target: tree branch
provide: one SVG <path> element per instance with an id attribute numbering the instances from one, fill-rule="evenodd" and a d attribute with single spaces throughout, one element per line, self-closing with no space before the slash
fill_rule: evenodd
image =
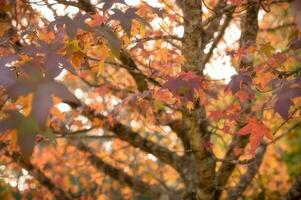
<path id="1" fill-rule="evenodd" d="M 46 176 L 43 172 L 30 162 L 24 160 L 21 155 L 17 152 L 11 152 L 5 151 L 5 155 L 10 158 L 16 163 L 18 163 L 20 166 L 28 171 L 30 175 L 34 177 L 40 184 L 48 189 L 53 195 L 56 199 L 66 200 L 70 200 L 72 199 L 71 194 L 70 194 L 67 192 L 62 190 L 60 186 L 58 186 L 54 183 L 53 183 L 51 179 Z M 1 147 L 2 146 L 6 144 L 1 143 Z"/>
<path id="2" fill-rule="evenodd" d="M 138 89 L 141 93 L 142 92 L 148 88 L 147 81 L 146 83 L 145 76 L 139 73 L 135 73 L 133 72 L 137 70 L 140 71 L 139 69 L 132 58 L 130 56 L 124 49 L 121 49 L 119 53 L 119 59 L 122 63 L 124 65 L 128 67 L 127 69 L 130 74 L 131 74 L 135 81 Z M 97 12 L 97 11 L 96 7 L 89 2 L 89 0 L 79 0 L 77 4 L 77 2 L 62 0 L 57 0 L 57 2 L 61 4 L 70 6 L 74 6 L 88 13 L 93 13 Z M 107 28 L 111 29 L 111 28 L 107 26 Z M 114 33 L 114 31 L 111 31 L 111 33 Z"/>
<path id="3" fill-rule="evenodd" d="M 236 199 L 238 199 L 241 194 L 243 193 L 257 173 L 258 170 L 263 160 L 264 156 L 265 153 L 268 146 L 269 145 L 276 142 L 276 141 L 284 135 L 288 134 L 300 125 L 299 121 L 289 128 L 281 135 L 275 138 L 272 142 L 268 143 L 266 142 L 262 142 L 253 160 L 248 167 L 247 171 L 245 173 L 240 179 L 238 183 L 234 188 L 230 189 L 228 197 L 229 200 Z M 276 135 L 279 130 L 288 122 L 284 121 L 273 131 L 272 135 Z M 291 113 L 290 118 L 298 111 L 298 108 Z"/>
<path id="4" fill-rule="evenodd" d="M 225 22 L 223 24 L 221 28 L 219 33 L 213 41 L 213 42 L 210 48 L 208 53 L 206 54 L 204 59 L 202 63 L 202 68 L 205 68 L 206 63 L 209 61 L 212 55 L 213 51 L 216 47 L 220 41 L 224 34 L 226 29 L 228 26 L 232 18 L 232 15 L 234 11 L 234 9 L 233 8 L 232 12 L 228 13 L 226 16 Z"/>
<path id="5" fill-rule="evenodd" d="M 147 37 L 136 39 L 133 41 L 134 43 L 145 42 L 153 40 L 173 40 L 182 41 L 182 38 L 179 37 L 175 35 L 158 35 L 160 36 Z"/>
<path id="6" fill-rule="evenodd" d="M 241 47 L 245 47 L 256 43 L 256 39 L 258 31 L 258 16 L 259 8 L 258 4 L 249 3 L 249 6 L 243 18 L 242 25 L 242 32 L 239 43 Z M 227 183 L 236 165 L 232 163 L 224 162 L 219 169 L 217 173 L 216 180 L 216 184 L 217 188 L 215 194 L 215 199 L 219 199 L 222 193 L 222 189 Z M 240 157 L 236 155 L 234 151 L 235 147 L 243 148 L 247 145 L 248 137 L 244 136 L 235 136 L 231 142 L 232 146 L 227 152 L 224 159 L 227 160 L 236 160 Z M 253 67 L 253 57 L 250 55 L 248 59 L 242 59 L 240 64 L 240 68 L 249 67 Z M 242 115 L 246 115 L 250 114 L 252 106 L 251 105 L 251 101 L 247 101 L 241 105 L 244 111 Z M 238 123 L 236 130 L 238 130 L 243 127 L 246 123 Z M 239 119 L 242 119 L 243 116 L 240 116 Z"/>
<path id="7" fill-rule="evenodd" d="M 113 126 L 106 127 L 108 130 L 113 132 L 119 139 L 123 140 L 140 149 L 148 153 L 155 155 L 159 160 L 172 166 L 181 174 L 181 157 L 166 148 L 161 146 L 142 137 L 137 133 L 132 131 L 131 129 L 118 122 Z M 134 78 L 138 87 L 138 90 L 142 92 L 148 88 L 147 83 L 144 76 L 135 72 L 136 70 L 140 71 L 135 63 L 128 53 L 121 49 L 120 54 L 120 60 L 124 66 L 127 66 L 128 71 Z M 91 119 L 95 118 L 99 118 L 106 121 L 106 117 L 100 114 L 94 115 L 90 113 L 94 113 L 90 109 L 86 107 L 87 108 L 82 110 L 84 110 L 86 116 Z M 87 12 L 91 12 L 94 10 L 90 10 L 85 7 L 81 7 L 80 5 L 76 5 L 81 9 Z M 60 3 L 64 4 L 65 1 L 61 0 Z M 77 105 L 77 107 L 81 107 L 81 105 Z M 71 105 L 72 108 L 75 105 Z"/>
<path id="8" fill-rule="evenodd" d="M 99 170 L 116 180 L 122 184 L 127 185 L 137 191 L 141 193 L 145 193 L 154 197 L 155 198 L 159 198 L 162 194 L 163 192 L 161 188 L 157 186 L 147 184 L 147 183 L 129 175 L 120 169 L 117 168 L 105 162 L 94 153 L 93 149 L 92 149 L 88 146 L 82 142 L 78 140 L 77 141 L 73 140 L 68 140 L 69 143 L 74 146 L 78 148 L 80 151 L 88 153 L 88 160 Z"/>
<path id="9" fill-rule="evenodd" d="M 172 166 L 175 169 L 182 175 L 182 169 L 183 165 L 182 164 L 183 158 L 175 153 L 164 147 L 154 142 L 148 140 L 137 133 L 137 132 L 133 131 L 128 127 L 119 122 L 114 122 L 114 125 L 110 126 L 107 117 L 100 113 L 98 113 L 87 106 L 83 104 L 68 104 L 74 109 L 80 109 L 82 114 L 89 118 L 91 121 L 95 118 L 102 120 L 105 124 L 103 128 L 114 133 L 115 136 L 119 139 L 124 141 L 141 150 L 154 155 L 161 161 Z"/>
<path id="10" fill-rule="evenodd" d="M 235 187 L 230 189 L 230 190 L 228 193 L 228 200 L 233 200 L 238 199 L 243 192 L 244 192 L 247 187 L 251 182 L 257 173 L 260 166 L 263 160 L 267 147 L 267 143 L 262 143 L 257 151 L 257 153 L 255 157 L 255 161 L 248 165 L 247 171 L 241 176 L 239 181 Z"/>
<path id="11" fill-rule="evenodd" d="M 214 33 L 218 30 L 220 26 L 220 22 L 222 18 L 224 13 L 226 13 L 228 17 L 231 12 L 232 14 L 235 8 L 235 7 L 230 10 L 225 12 L 221 12 L 226 6 L 227 5 L 227 1 L 223 0 L 219 0 L 215 7 L 214 7 L 212 11 L 214 12 L 212 15 L 213 17 L 211 21 L 209 21 L 209 26 L 206 28 L 205 33 L 204 40 L 204 44 L 208 44 L 210 40 L 214 37 Z M 228 13 L 226 12 L 230 12 Z M 208 19 L 210 19 L 209 17 Z"/>
<path id="12" fill-rule="evenodd" d="M 206 114 L 205 107 L 196 101 L 194 103 L 195 109 L 193 110 L 183 109 L 181 123 L 182 130 L 178 131 L 178 135 L 183 138 L 184 144 L 189 151 L 185 151 L 185 156 L 191 167 L 185 168 L 186 176 L 185 182 L 186 190 L 185 199 L 211 199 L 214 191 L 215 163 L 214 157 L 211 148 L 205 148 L 205 146 L 210 140 L 211 133 L 208 129 L 208 120 Z M 182 67 L 182 71 L 192 71 L 199 75 L 203 75 L 202 61 L 205 53 L 202 50 L 205 44 L 204 41 L 205 33 L 202 24 L 202 19 L 203 15 L 202 8 L 202 0 L 190 0 L 180 1 L 180 0 L 176 2 L 182 10 L 184 17 L 184 35 L 182 41 L 182 53 L 185 58 L 185 62 Z"/>
<path id="13" fill-rule="evenodd" d="M 161 161 L 168 164 L 172 166 L 180 173 L 181 173 L 183 165 L 182 167 L 182 158 L 175 153 L 164 147 L 146 139 L 140 136 L 139 133 L 136 133 L 126 126 L 118 122 L 112 127 L 108 127 L 108 130 L 112 131 L 118 138 L 131 144 L 131 145 L 155 156 Z"/>

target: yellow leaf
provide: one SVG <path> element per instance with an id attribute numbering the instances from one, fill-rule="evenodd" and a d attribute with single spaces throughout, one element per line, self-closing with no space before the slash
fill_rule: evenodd
<path id="1" fill-rule="evenodd" d="M 101 74 L 103 73 L 104 69 L 104 61 L 102 60 L 98 63 L 97 67 L 98 67 L 97 77 Z"/>
<path id="2" fill-rule="evenodd" d="M 131 42 L 129 36 L 128 38 L 125 34 L 122 38 L 123 44 L 126 48 L 130 43 Z"/>
<path id="3" fill-rule="evenodd" d="M 145 25 L 140 23 L 139 30 L 141 37 L 144 37 L 145 35 Z"/>
<path id="4" fill-rule="evenodd" d="M 68 43 L 66 45 L 65 49 L 67 53 L 73 53 L 77 52 L 81 50 L 79 46 L 79 41 L 77 40 L 73 40 Z"/>
<path id="5" fill-rule="evenodd" d="M 72 64 L 75 64 L 73 65 L 79 68 L 83 62 L 84 61 L 84 57 L 82 53 L 78 52 L 76 52 L 72 54 L 72 59 L 71 57 Z"/>

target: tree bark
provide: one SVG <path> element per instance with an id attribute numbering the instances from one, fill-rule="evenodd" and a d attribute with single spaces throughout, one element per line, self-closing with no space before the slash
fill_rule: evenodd
<path id="1" fill-rule="evenodd" d="M 205 146 L 210 140 L 210 133 L 208 129 L 208 122 L 204 105 L 200 106 L 196 100 L 195 105 L 195 109 L 191 111 L 185 109 L 182 113 L 182 126 L 186 128 L 186 134 L 189 141 L 190 151 L 186 155 L 191 163 L 191 168 L 186 170 L 188 171 L 192 180 L 185 181 L 186 189 L 186 193 L 184 199 L 195 200 L 207 200 L 211 199 L 214 191 L 215 165 L 215 161 L 212 155 L 212 152 L 210 148 L 206 149 Z M 182 41 L 182 53 L 185 58 L 185 62 L 182 67 L 182 71 L 192 71 L 199 75 L 203 75 L 202 61 L 204 54 L 203 50 L 205 45 L 204 40 L 204 31 L 202 25 L 202 0 L 185 0 L 183 1 L 178 1 L 178 5 L 182 10 L 184 17 L 184 35 Z"/>

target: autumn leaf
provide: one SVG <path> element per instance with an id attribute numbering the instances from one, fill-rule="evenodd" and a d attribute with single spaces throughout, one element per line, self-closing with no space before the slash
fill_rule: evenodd
<path id="1" fill-rule="evenodd" d="M 79 12 L 73 19 L 66 15 L 64 16 L 60 16 L 56 17 L 54 21 L 49 24 L 49 28 L 54 32 L 55 31 L 55 27 L 61 26 L 65 26 L 66 33 L 70 39 L 72 39 L 76 36 L 78 29 L 87 30 L 89 30 L 90 27 L 84 22 L 89 18 L 90 18 L 89 14 L 84 14 L 84 15 Z"/>
<path id="2" fill-rule="evenodd" d="M 289 110 L 292 105 L 294 105 L 292 98 L 294 98 L 300 96 L 301 96 L 301 89 L 299 88 L 289 88 L 291 89 L 279 91 L 278 93 L 278 97 L 275 103 L 275 110 L 283 119 L 288 120 L 289 116 Z"/>
<path id="3" fill-rule="evenodd" d="M 105 24 L 105 23 L 107 20 L 108 19 L 104 16 L 99 14 L 100 13 L 96 13 L 91 16 L 92 18 L 92 20 L 89 24 L 92 26 L 96 26 L 100 25 Z"/>
<path id="4" fill-rule="evenodd" d="M 29 158 L 32 154 L 34 147 L 35 141 L 35 137 L 38 133 L 40 129 L 39 128 L 37 121 L 31 116 L 26 117 L 22 114 L 15 110 L 6 110 L 5 113 L 7 117 L 2 120 L 0 120 L 0 134 L 2 131 L 2 133 L 8 130 L 16 129 L 18 133 L 17 136 L 17 142 L 24 159 L 28 160 Z"/>
<path id="5" fill-rule="evenodd" d="M 43 41 L 39 41 L 37 45 L 32 44 L 32 45 L 27 46 L 22 49 L 22 53 L 29 56 L 35 56 L 39 54 L 44 54 L 45 74 L 47 78 L 52 79 L 56 77 L 61 73 L 63 69 L 65 69 L 74 74 L 76 74 L 76 71 L 72 64 L 63 56 L 57 53 L 56 52 L 64 47 L 65 46 L 61 43 L 47 43 Z"/>
<path id="6" fill-rule="evenodd" d="M 132 22 L 134 19 L 137 20 L 150 28 L 151 28 L 151 25 L 141 17 L 140 16 L 136 14 L 137 10 L 136 8 L 128 8 L 126 11 L 122 12 L 121 10 L 117 9 L 113 9 L 111 10 L 115 13 L 109 17 L 108 21 L 112 20 L 116 20 L 119 21 L 121 26 L 129 38 L 131 36 Z"/>
<path id="7" fill-rule="evenodd" d="M 116 3 L 125 5 L 126 4 L 124 0 L 100 0 L 99 3 L 103 3 L 103 4 L 102 8 L 104 12 L 105 12 L 110 9 L 111 9 L 112 6 Z"/>
<path id="8" fill-rule="evenodd" d="M 259 146 L 263 139 L 265 137 L 271 140 L 273 139 L 273 135 L 269 129 L 260 121 L 255 117 L 253 117 L 247 119 L 247 125 L 246 125 L 240 129 L 237 133 L 239 135 L 250 135 L 249 142 L 250 140 L 250 153 L 255 156 L 255 152 Z"/>
<path id="9" fill-rule="evenodd" d="M 284 120 L 288 120 L 289 118 L 289 109 L 294 105 L 293 100 L 294 99 L 301 96 L 301 88 L 300 84 L 301 84 L 300 78 L 295 78 L 297 79 L 288 82 L 281 88 L 277 88 L 275 92 L 276 96 L 276 100 L 275 102 L 274 109 Z M 274 81 L 273 87 L 278 86 L 277 81 Z M 279 83 L 281 84 L 281 80 Z"/>
<path id="10" fill-rule="evenodd" d="M 45 125 L 49 111 L 53 103 L 52 94 L 60 98 L 64 101 L 71 103 L 78 103 L 77 99 L 64 85 L 54 80 L 48 79 L 45 75 L 45 78 L 41 70 L 39 61 L 37 58 L 34 60 L 24 64 L 21 69 L 26 74 L 30 77 L 34 77 L 34 79 L 29 79 L 25 77 L 18 79 L 15 83 L 10 86 L 8 90 L 8 94 L 13 98 L 18 98 L 16 97 L 27 95 L 32 92 L 33 94 L 32 108 L 31 113 L 37 120 L 41 126 Z"/>
<path id="11" fill-rule="evenodd" d="M 185 99 L 189 101 L 193 101 L 194 96 L 194 92 L 200 90 L 202 87 L 202 77 L 196 75 L 195 73 L 191 72 L 182 72 L 184 73 L 180 73 L 180 75 L 175 78 L 170 78 L 162 85 L 162 89 L 169 89 L 173 95 L 177 96 L 181 96 L 185 98 Z"/>
<path id="12" fill-rule="evenodd" d="M 300 115 L 301 96 L 300 15 L 300 0 L 287 2 L 266 0 L 251 1 L 243 0 L 207 0 L 203 1 L 181 0 L 147 1 L 133 0 L 80 0 L 32 1 L 0 0 L 0 173 L 6 180 L 0 182 L 0 199 L 4 199 L 1 192 L 6 188 L 12 195 L 7 198 L 31 199 L 184 199 L 201 199 L 214 196 L 217 200 L 228 195 L 228 199 L 239 199 L 242 193 L 246 199 L 257 199 L 260 186 L 264 186 L 264 198 L 276 199 L 298 184 L 293 184 L 287 170 L 291 168 L 296 172 L 300 171 L 300 127 L 297 123 Z M 260 151 L 262 144 L 269 144 L 275 133 L 267 127 L 273 127 L 279 136 L 287 136 L 266 151 Z M 252 184 L 259 173 L 261 184 Z M 282 157 L 293 152 L 297 155 L 287 159 Z M 294 16 L 289 15 L 288 4 L 292 7 Z M 224 194 L 223 188 L 232 188 L 228 194 Z M 259 159 L 250 159 L 249 151 Z M 289 159 L 294 160 L 294 164 L 284 163 Z M 263 162 L 260 169 L 257 161 Z M 242 180 L 246 187 L 240 187 Z"/>
<path id="13" fill-rule="evenodd" d="M 252 82 L 252 80 L 249 74 L 245 73 L 241 72 L 243 73 L 236 74 L 231 77 L 231 81 L 229 83 L 225 88 L 225 92 L 231 90 L 232 94 L 236 94 L 241 88 L 242 90 L 243 85 L 248 86 L 250 86 Z"/>
<path id="14" fill-rule="evenodd" d="M 119 57 L 122 44 L 120 40 L 113 31 L 108 28 L 109 27 L 103 26 L 98 26 L 94 28 L 96 34 L 103 37 L 107 40 L 107 43 L 109 47 L 110 48 L 112 53 L 118 57 Z"/>

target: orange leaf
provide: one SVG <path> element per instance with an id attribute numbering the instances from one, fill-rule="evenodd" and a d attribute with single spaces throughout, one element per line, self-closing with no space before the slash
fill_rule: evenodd
<path id="1" fill-rule="evenodd" d="M 263 137 L 265 137 L 271 140 L 273 139 L 273 136 L 269 129 L 260 121 L 255 117 L 253 117 L 247 119 L 248 123 L 236 133 L 239 135 L 246 135 L 250 134 L 250 139 L 249 137 L 250 145 L 250 153 L 254 155 L 256 150 L 260 144 L 263 139 Z"/>

